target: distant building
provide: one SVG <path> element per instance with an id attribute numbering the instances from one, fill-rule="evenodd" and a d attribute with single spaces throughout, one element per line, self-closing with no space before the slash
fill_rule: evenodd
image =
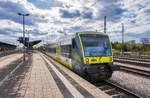
<path id="1" fill-rule="evenodd" d="M 33 46 L 41 42 L 41 40 L 30 41 L 29 43 L 29 39 L 25 38 L 25 45 L 23 42 L 23 38 L 19 38 L 18 41 L 23 44 L 24 44 L 27 48 L 29 44 L 29 48 L 33 48 Z"/>
<path id="2" fill-rule="evenodd" d="M 131 40 L 126 42 L 131 45 L 131 44 L 135 44 L 137 42 L 135 40 Z"/>
<path id="3" fill-rule="evenodd" d="M 0 51 L 8 50 L 12 50 L 17 48 L 16 47 L 18 46 L 14 45 L 8 43 L 0 42 Z"/>
<path id="4" fill-rule="evenodd" d="M 141 44 L 150 44 L 150 42 L 149 38 L 142 38 L 139 40 L 143 43 Z"/>

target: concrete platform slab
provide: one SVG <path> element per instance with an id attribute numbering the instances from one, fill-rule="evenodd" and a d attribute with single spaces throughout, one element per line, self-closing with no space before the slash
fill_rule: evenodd
<path id="1" fill-rule="evenodd" d="M 44 61 L 39 54 L 33 54 L 33 58 L 32 65 L 31 64 L 32 68 L 32 69 L 30 73 L 30 77 L 27 83 L 26 90 L 24 97 L 25 98 L 63 98 L 63 97 L 53 78 L 49 71 L 48 70 L 46 66 Z M 27 76 L 27 79 L 25 78 L 26 81 L 28 78 Z"/>

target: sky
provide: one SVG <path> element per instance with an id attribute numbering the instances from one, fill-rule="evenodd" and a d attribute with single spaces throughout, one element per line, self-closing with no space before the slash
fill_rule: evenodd
<path id="1" fill-rule="evenodd" d="M 42 43 L 52 42 L 65 34 L 70 34 L 81 31 L 95 31 L 104 32 L 103 27 L 104 29 L 104 16 L 107 16 L 107 29 L 106 33 L 110 36 L 111 41 L 115 42 L 116 41 L 121 41 L 122 36 L 121 31 L 122 33 L 122 22 L 124 25 L 125 41 L 136 40 L 136 42 L 140 42 L 140 38 L 150 38 L 150 0 L 0 0 L 0 41 L 1 41 L 13 44 L 17 43 L 15 40 L 23 35 L 22 30 L 22 16 L 20 16 L 16 13 L 31 14 L 25 17 L 25 23 L 26 37 L 28 32 L 29 32 L 31 40 L 40 40 L 44 41 Z"/>

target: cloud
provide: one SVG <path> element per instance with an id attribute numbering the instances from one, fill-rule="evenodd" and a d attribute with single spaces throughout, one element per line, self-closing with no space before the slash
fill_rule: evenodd
<path id="1" fill-rule="evenodd" d="M 80 13 L 78 10 L 73 11 L 75 12 L 70 12 L 66 10 L 60 10 L 60 13 L 62 13 L 61 17 L 62 16 L 64 18 L 69 18 L 80 17 L 81 14 Z"/>
<path id="2" fill-rule="evenodd" d="M 37 1 L 31 0 L 0 0 L 0 10 L 1 14 L 0 17 L 0 39 L 4 39 L 1 36 L 9 36 L 9 38 L 14 38 L 13 34 L 10 32 L 17 32 L 17 36 L 22 36 L 22 18 L 16 14 L 19 12 L 26 13 L 30 13 L 30 16 L 26 17 L 25 18 L 26 29 L 32 29 L 31 36 L 32 39 L 47 39 L 47 36 L 49 36 L 53 35 L 53 40 L 57 35 L 57 38 L 65 33 L 72 33 L 80 31 L 94 31 L 99 30 L 97 31 L 103 32 L 104 24 L 104 16 L 107 16 L 107 32 L 110 36 L 113 41 L 121 40 L 121 23 L 124 23 L 125 27 L 126 40 L 135 39 L 132 35 L 136 35 L 137 36 L 136 41 L 142 35 L 143 36 L 150 37 L 146 35 L 148 35 L 150 23 L 150 1 L 146 0 L 145 1 L 141 0 L 86 0 L 41 0 Z"/>
<path id="3" fill-rule="evenodd" d="M 89 11 L 90 12 L 84 12 L 83 14 L 83 18 L 90 19 L 94 18 L 93 17 L 93 12 Z"/>
<path id="4" fill-rule="evenodd" d="M 62 3 L 55 0 L 38 0 L 38 2 L 37 2 L 33 0 L 29 0 L 27 1 L 33 4 L 38 8 L 41 9 L 45 9 L 43 10 L 48 9 L 49 9 L 53 7 L 63 7 L 63 4 Z"/>
<path id="5" fill-rule="evenodd" d="M 1 1 L 0 2 L 0 13 L 1 11 L 0 19 L 8 19 L 12 20 L 16 22 L 19 22 L 17 15 L 18 12 L 25 12 L 26 11 L 24 7 L 19 4 L 8 1 L 9 2 L 3 1 L 5 2 Z"/>
<path id="6" fill-rule="evenodd" d="M 100 0 L 98 4 L 95 6 L 98 6 L 96 10 L 98 11 L 95 11 L 95 15 L 96 13 L 95 18 L 98 20 L 104 20 L 104 16 L 107 16 L 107 21 L 113 22 L 116 23 L 114 22 L 119 22 L 121 18 L 123 15 L 123 14 L 126 10 L 122 8 L 121 3 L 120 5 L 120 0 Z"/>
<path id="7" fill-rule="evenodd" d="M 98 16 L 98 20 L 99 19 L 103 20 L 104 19 L 104 15 L 105 16 L 109 17 L 106 19 L 109 21 L 115 22 L 120 21 L 121 18 L 123 13 L 125 10 L 122 9 L 115 5 L 108 5 L 110 6 L 105 6 L 105 8 L 101 9 L 100 10 L 100 15 Z"/>

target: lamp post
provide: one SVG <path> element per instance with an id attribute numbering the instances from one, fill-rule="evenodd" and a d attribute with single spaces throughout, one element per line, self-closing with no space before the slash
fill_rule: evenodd
<path id="1" fill-rule="evenodd" d="M 106 16 L 104 16 L 104 33 L 106 33 Z"/>
<path id="2" fill-rule="evenodd" d="M 27 47 L 28 51 L 28 55 L 29 53 L 29 44 L 30 46 L 29 41 L 29 33 L 33 30 L 26 30 L 26 31 L 28 34 L 28 49 Z"/>
<path id="3" fill-rule="evenodd" d="M 124 24 L 122 22 L 122 55 L 124 51 Z"/>
<path id="4" fill-rule="evenodd" d="M 23 42 L 24 46 L 23 44 L 24 52 L 24 56 L 23 60 L 25 61 L 25 21 L 24 20 L 25 16 L 29 16 L 29 14 L 25 14 L 19 13 L 17 14 L 23 17 Z"/>
<path id="5" fill-rule="evenodd" d="M 28 32 L 28 56 L 29 54 L 29 30 Z"/>

